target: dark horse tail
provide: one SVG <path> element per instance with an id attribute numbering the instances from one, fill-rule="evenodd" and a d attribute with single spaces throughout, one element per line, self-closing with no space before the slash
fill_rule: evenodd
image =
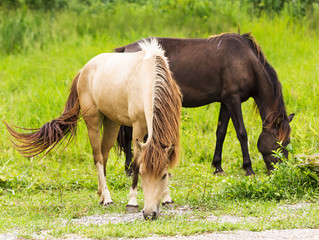
<path id="1" fill-rule="evenodd" d="M 69 144 L 75 135 L 76 131 L 77 123 L 80 117 L 80 108 L 77 90 L 77 84 L 80 72 L 73 81 L 68 99 L 67 100 L 64 110 L 60 117 L 44 124 L 41 128 L 35 129 L 27 129 L 23 128 L 21 129 L 33 131 L 28 133 L 21 133 L 16 131 L 6 123 L 5 123 L 8 130 L 11 135 L 15 140 L 11 139 L 15 147 L 23 156 L 28 157 L 32 157 L 40 154 L 46 150 L 46 154 L 50 151 L 62 140 L 69 136 L 68 144 Z"/>
<path id="2" fill-rule="evenodd" d="M 127 148 L 129 148 L 127 142 L 127 141 L 131 141 L 132 135 L 132 131 L 131 127 L 128 127 L 121 125 L 118 135 L 117 140 L 118 146 L 120 151 L 122 152 L 122 151 L 126 153 L 126 155 L 128 151 L 130 151 L 132 150 Z"/>
<path id="3" fill-rule="evenodd" d="M 268 80 L 271 85 L 272 85 L 274 93 L 276 97 L 274 103 L 272 107 L 272 112 L 265 120 L 262 127 L 268 128 L 274 125 L 274 124 L 278 124 L 279 130 L 279 141 L 285 141 L 289 138 L 291 130 L 287 121 L 281 123 L 281 119 L 288 119 L 283 98 L 282 87 L 275 70 L 269 63 L 265 57 L 261 49 L 258 45 L 254 37 L 251 33 L 246 33 L 241 35 L 245 41 L 252 50 L 259 61 Z"/>

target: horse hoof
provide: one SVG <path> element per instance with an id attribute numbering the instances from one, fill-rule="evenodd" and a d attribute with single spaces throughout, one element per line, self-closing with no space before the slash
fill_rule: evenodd
<path id="1" fill-rule="evenodd" d="M 174 207 L 174 201 L 165 201 L 167 202 L 163 202 L 162 205 L 164 207 L 169 209 L 173 209 Z"/>
<path id="2" fill-rule="evenodd" d="M 103 206 L 113 205 L 114 204 L 113 200 L 112 202 L 106 202 L 102 201 L 101 200 L 100 205 Z"/>
<path id="3" fill-rule="evenodd" d="M 218 171 L 217 169 L 214 173 L 214 175 L 220 175 L 224 176 L 227 174 L 223 171 Z"/>
<path id="4" fill-rule="evenodd" d="M 249 170 L 251 171 L 246 171 L 246 176 L 248 176 L 255 175 L 255 174 L 253 170 Z"/>
<path id="5" fill-rule="evenodd" d="M 130 213 L 137 213 L 138 211 L 139 205 L 126 205 L 126 211 Z"/>

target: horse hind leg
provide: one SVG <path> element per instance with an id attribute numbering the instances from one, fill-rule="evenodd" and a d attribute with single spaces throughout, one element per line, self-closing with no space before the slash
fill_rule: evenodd
<path id="1" fill-rule="evenodd" d="M 98 193 L 100 197 L 100 205 L 107 205 L 113 202 L 110 196 L 110 194 L 106 184 L 106 178 L 104 172 L 104 162 L 102 152 L 100 135 L 100 131 L 103 121 L 104 117 L 96 108 L 92 107 L 83 114 L 83 115 L 87 128 L 90 142 L 93 152 L 93 156 L 98 175 Z"/>
<path id="2" fill-rule="evenodd" d="M 103 121 L 103 130 L 102 143 L 101 147 L 103 159 L 103 166 L 104 176 L 106 176 L 106 165 L 108 160 L 108 156 L 111 149 L 114 145 L 116 141 L 120 127 L 121 126 L 117 124 L 106 117 L 105 117 Z"/>
<path id="3" fill-rule="evenodd" d="M 114 145 L 116 141 L 120 125 L 117 124 L 113 122 L 106 117 L 104 117 L 103 122 L 103 133 L 102 138 L 101 151 L 103 158 L 103 175 L 105 180 L 103 180 L 105 184 L 105 185 L 102 184 L 100 189 L 101 191 L 101 195 L 100 193 L 101 200 L 100 204 L 102 205 L 106 205 L 113 204 L 113 202 L 110 196 L 109 190 L 107 189 L 106 180 L 106 166 L 108 159 L 109 153 L 111 149 Z M 100 163 L 97 167 L 98 172 L 101 171 L 101 166 Z"/>
<path id="4" fill-rule="evenodd" d="M 216 142 L 215 151 L 212 163 L 216 170 L 215 170 L 214 174 L 219 174 L 224 172 L 221 166 L 222 156 L 222 151 L 223 145 L 225 138 L 229 121 L 230 117 L 226 107 L 222 102 L 220 108 L 218 124 L 216 132 Z"/>

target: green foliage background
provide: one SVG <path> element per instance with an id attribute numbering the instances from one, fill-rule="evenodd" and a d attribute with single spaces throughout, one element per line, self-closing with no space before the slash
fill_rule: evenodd
<path id="1" fill-rule="evenodd" d="M 4 124 L 0 124 L 0 233 L 19 229 L 20 236 L 29 237 L 34 233 L 49 229 L 51 236 L 61 236 L 67 233 L 75 233 L 94 238 L 102 238 L 106 236 L 127 237 L 139 237 L 154 233 L 161 235 L 191 234 L 214 231 L 241 229 L 253 230 L 318 227 L 319 217 L 318 199 L 319 195 L 318 176 L 308 169 L 300 168 L 292 156 L 297 153 L 311 154 L 319 151 L 318 131 L 319 73 L 318 55 L 319 51 L 319 8 L 317 0 L 301 1 L 237 0 L 227 1 L 191 0 L 165 1 L 127 0 L 114 1 L 90 0 L 83 1 L 75 0 L 1 0 L 0 5 L 0 119 L 22 127 L 35 128 L 56 117 L 62 112 L 72 79 L 83 65 L 94 56 L 148 36 L 204 38 L 223 32 L 252 32 L 268 60 L 276 70 L 283 87 L 284 98 L 288 112 L 297 114 L 291 124 L 292 130 L 290 160 L 278 165 L 274 175 L 268 176 L 261 156 L 256 146 L 261 129 L 260 115 L 254 113 L 252 99 L 243 104 L 243 115 L 248 134 L 249 148 L 256 176 L 251 178 L 244 176 L 240 146 L 234 128 L 230 122 L 224 146 L 222 165 L 228 176 L 213 176 L 210 165 L 213 158 L 219 103 L 215 103 L 199 108 L 183 109 L 181 134 L 182 152 L 179 166 L 172 170 L 171 192 L 177 208 L 186 205 L 195 211 L 182 217 L 164 215 L 155 222 L 136 221 L 129 224 L 84 227 L 64 224 L 59 219 L 72 219 L 95 214 L 116 213 L 124 214 L 131 180 L 124 174 L 124 156 L 113 149 L 107 167 L 108 184 L 115 206 L 106 209 L 98 206 L 97 187 L 97 177 L 84 123 L 80 122 L 76 140 L 63 151 L 63 146 L 43 157 L 24 159 L 12 148 Z M 208 214 L 261 217 L 259 223 L 236 224 L 208 222 L 204 219 Z M 301 214 L 283 212 L 280 207 L 284 203 L 308 202 L 312 204 Z M 274 213 L 284 216 L 273 221 L 269 220 Z M 140 190 L 138 202 L 143 207 L 143 197 Z M 187 219 L 194 216 L 200 220 L 190 223 Z"/>

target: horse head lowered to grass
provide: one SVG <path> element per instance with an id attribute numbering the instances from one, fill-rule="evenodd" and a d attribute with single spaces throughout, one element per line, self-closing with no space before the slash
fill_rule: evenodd
<path id="1" fill-rule="evenodd" d="M 140 174 L 144 196 L 144 205 L 143 214 L 145 219 L 157 219 L 159 212 L 160 202 L 167 203 L 173 202 L 169 196 L 168 181 L 168 168 L 177 164 L 179 157 L 179 140 L 181 105 L 181 92 L 170 74 L 167 60 L 162 49 L 158 44 L 156 39 L 149 39 L 138 44 L 142 51 L 134 53 L 103 53 L 90 60 L 80 71 L 73 81 L 70 93 L 63 112 L 61 116 L 47 123 L 40 128 L 28 133 L 19 133 L 7 124 L 7 128 L 14 139 L 14 146 L 23 155 L 28 157 L 35 156 L 44 152 L 47 153 L 63 139 L 69 136 L 74 137 L 78 120 L 82 114 L 87 127 L 90 143 L 92 147 L 94 160 L 98 175 L 98 192 L 103 206 L 113 203 L 106 182 L 106 165 L 110 149 L 115 143 L 121 125 L 131 126 L 133 130 L 133 141 L 134 154 L 132 187 L 129 194 L 128 210 L 138 210 L 137 197 L 137 183 Z M 102 139 L 100 139 L 100 130 L 103 125 Z M 143 144 L 143 137 L 148 134 L 147 140 Z"/>
<path id="2" fill-rule="evenodd" d="M 282 89 L 275 70 L 268 62 L 251 33 L 241 35 L 233 33 L 226 33 L 204 39 L 157 38 L 170 62 L 169 66 L 174 78 L 179 86 L 183 95 L 183 107 L 197 107 L 216 102 L 221 102 L 216 135 L 216 146 L 212 164 L 216 169 L 215 173 L 223 172 L 221 164 L 223 143 L 226 135 L 229 119 L 232 119 L 241 147 L 243 159 L 243 167 L 247 175 L 254 174 L 249 156 L 247 135 L 242 116 L 241 103 L 253 97 L 257 106 L 263 123 L 262 130 L 258 142 L 258 148 L 262 155 L 268 171 L 273 170 L 273 164 L 279 160 L 273 156 L 273 150 L 282 149 L 286 157 L 289 153 L 284 148 L 289 142 L 291 130 L 289 124 L 294 115 L 287 115 L 282 93 Z M 126 153 L 126 167 L 128 173 L 131 160 L 131 130 L 125 127 L 120 129 L 119 143 Z M 116 52 L 135 52 L 141 50 L 137 41 L 126 46 L 115 49 Z"/>

